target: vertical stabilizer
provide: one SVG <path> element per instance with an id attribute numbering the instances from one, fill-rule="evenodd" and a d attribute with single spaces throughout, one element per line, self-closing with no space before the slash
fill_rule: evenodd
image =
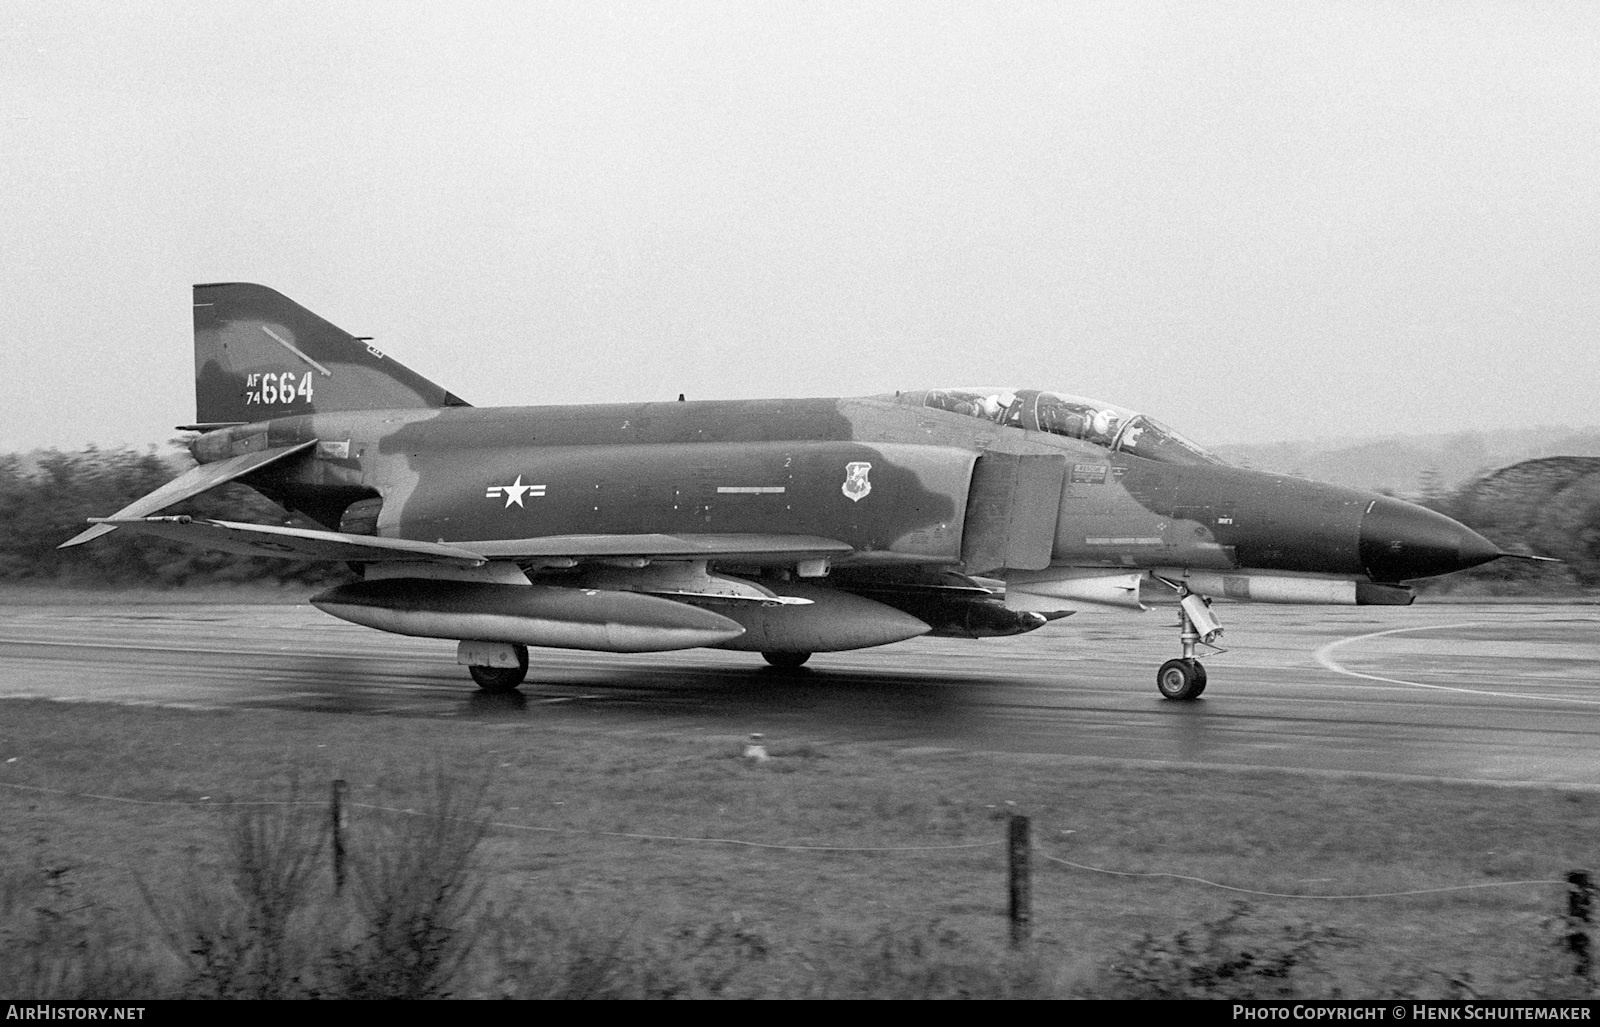
<path id="1" fill-rule="evenodd" d="M 272 289 L 246 282 L 194 285 L 194 319 L 197 419 L 201 425 L 256 421 L 321 411 L 430 408 L 469 405 L 391 358 L 367 342 L 349 334 Z"/>

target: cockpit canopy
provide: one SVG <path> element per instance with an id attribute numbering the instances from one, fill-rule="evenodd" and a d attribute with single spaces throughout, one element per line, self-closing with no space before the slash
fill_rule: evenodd
<path id="1" fill-rule="evenodd" d="M 1224 462 L 1156 420 L 1128 410 L 1091 399 L 1042 390 L 994 388 L 953 388 L 899 394 L 897 401 L 982 418 L 1001 425 L 1054 434 L 1089 442 L 1113 452 L 1124 453 L 1160 462 L 1182 464 L 1220 464 Z"/>

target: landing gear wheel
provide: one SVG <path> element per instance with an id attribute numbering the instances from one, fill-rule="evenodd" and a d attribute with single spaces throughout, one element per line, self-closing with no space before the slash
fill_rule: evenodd
<path id="1" fill-rule="evenodd" d="M 1158 689 L 1165 699 L 1182 701 L 1196 699 L 1204 692 L 1207 680 L 1206 670 L 1199 661 L 1192 659 L 1172 659 L 1163 664 L 1156 677 Z"/>
<path id="2" fill-rule="evenodd" d="M 812 655 L 810 652 L 777 652 L 769 651 L 762 653 L 763 658 L 773 667 L 781 669 L 797 669 L 806 663 Z"/>
<path id="3" fill-rule="evenodd" d="M 528 652 L 525 645 L 513 645 L 518 661 L 517 667 L 505 667 L 469 666 L 469 673 L 481 689 L 489 693 L 496 694 L 514 691 L 525 679 L 529 668 Z"/>

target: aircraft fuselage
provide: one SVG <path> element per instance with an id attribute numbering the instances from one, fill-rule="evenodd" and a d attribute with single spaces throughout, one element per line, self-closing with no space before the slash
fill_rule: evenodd
<path id="1" fill-rule="evenodd" d="M 1456 522 L 1421 507 L 1366 491 L 1228 466 L 1160 463 L 1063 436 L 1000 425 L 882 397 L 493 408 L 355 411 L 287 417 L 210 433 L 191 446 L 202 463 L 258 448 L 319 440 L 306 455 L 254 476 L 251 485 L 337 530 L 348 510 L 376 509 L 366 533 L 397 538 L 451 542 L 597 534 L 782 534 L 835 538 L 857 550 L 838 564 L 949 563 L 975 573 L 1051 566 L 1273 571 L 1394 582 L 1455 571 L 1491 559 L 1499 550 Z"/>

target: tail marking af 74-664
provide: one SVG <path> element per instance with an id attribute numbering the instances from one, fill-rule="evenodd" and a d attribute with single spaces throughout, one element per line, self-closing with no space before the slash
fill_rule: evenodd
<path id="1" fill-rule="evenodd" d="M 458 640 L 458 659 L 485 690 L 509 690 L 525 680 L 529 645 L 634 652 L 709 646 L 761 653 L 774 666 L 796 668 L 813 653 L 881 645 L 925 634 L 977 638 L 1032 632 L 1088 604 L 1142 610 L 1141 587 L 1167 589 L 1179 600 L 1181 652 L 1157 671 L 1160 694 L 1175 701 L 1199 697 L 1208 681 L 1196 654 L 1222 633 L 1209 599 L 1351 605 L 1409 605 L 1409 580 L 1450 573 L 1509 554 L 1444 515 L 1384 495 L 1228 466 L 1161 423 L 1130 410 L 1061 392 L 1016 388 L 946 388 L 857 398 L 477 408 L 267 287 L 232 282 L 194 287 L 197 432 L 189 447 L 199 466 L 63 544 L 77 545 L 116 529 L 142 531 L 223 551 L 351 562 L 364 580 L 324 591 L 310 601 L 332 615 L 387 631 Z M 242 482 L 322 527 L 299 528 L 158 515 L 162 509 L 228 481 Z"/>

